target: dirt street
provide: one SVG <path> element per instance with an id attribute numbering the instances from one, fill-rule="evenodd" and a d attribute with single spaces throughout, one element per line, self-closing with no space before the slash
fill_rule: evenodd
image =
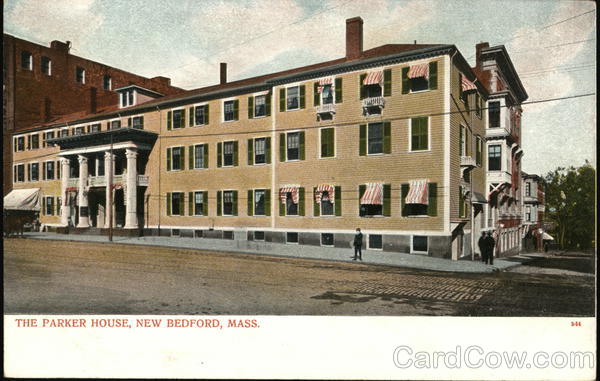
<path id="1" fill-rule="evenodd" d="M 482 316 L 594 316 L 594 276 L 573 270 L 573 262 L 567 262 L 567 272 L 560 273 L 535 272 L 537 260 L 527 265 L 535 271 L 513 271 L 490 274 L 459 274 L 359 264 L 211 252 L 197 250 L 127 245 L 52 241 L 28 239 L 9 239 L 4 241 L 4 309 L 6 314 L 172 314 L 191 315 L 214 314 L 291 315 L 398 315 L 420 316 L 427 315 Z M 540 257 L 540 268 L 549 268 Z"/>

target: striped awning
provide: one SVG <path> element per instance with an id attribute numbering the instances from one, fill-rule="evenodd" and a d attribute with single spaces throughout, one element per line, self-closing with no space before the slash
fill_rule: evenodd
<path id="1" fill-rule="evenodd" d="M 428 205 L 428 183 L 426 179 L 424 180 L 412 180 L 409 182 L 410 186 L 409 187 L 409 191 L 405 199 L 405 203 L 410 204 L 421 204 Z"/>
<path id="2" fill-rule="evenodd" d="M 329 85 L 331 85 L 332 90 L 333 88 L 333 81 L 332 77 L 326 77 L 328 78 L 323 78 L 318 81 L 319 86 L 317 87 L 318 93 L 322 93 L 324 86 Z"/>
<path id="3" fill-rule="evenodd" d="M 319 204 L 320 204 L 322 199 L 325 201 L 330 201 L 328 202 L 334 203 L 335 197 L 335 188 L 333 185 L 325 184 L 320 184 L 322 185 L 318 185 L 315 191 L 315 202 Z M 323 192 L 327 192 L 327 198 L 323 198 Z"/>
<path id="4" fill-rule="evenodd" d="M 382 82 L 383 74 L 382 76 L 382 71 L 376 71 L 378 72 L 374 72 L 368 73 L 363 82 L 363 85 L 370 85 L 379 84 Z"/>
<path id="5" fill-rule="evenodd" d="M 417 78 L 424 77 L 425 79 L 429 79 L 429 65 L 430 64 L 427 63 L 423 64 L 410 66 L 407 76 L 412 79 L 413 78 Z"/>
<path id="6" fill-rule="evenodd" d="M 280 197 L 281 203 L 285 204 L 287 199 L 287 194 L 291 192 L 292 201 L 294 204 L 298 204 L 299 200 L 299 186 L 295 185 L 286 185 L 280 188 Z"/>
<path id="7" fill-rule="evenodd" d="M 383 183 L 367 183 L 365 192 L 360 200 L 360 205 L 383 205 Z"/>
<path id="8" fill-rule="evenodd" d="M 461 82 L 462 91 L 466 91 L 477 90 L 477 88 L 475 84 L 467 79 L 466 76 L 462 75 L 462 84 Z"/>

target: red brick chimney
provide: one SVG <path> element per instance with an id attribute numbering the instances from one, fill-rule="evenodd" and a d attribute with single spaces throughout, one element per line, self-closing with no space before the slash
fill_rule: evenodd
<path id="1" fill-rule="evenodd" d="M 363 49 L 363 21 L 361 17 L 354 17 L 346 20 L 346 59 L 357 59 L 361 56 Z"/>
<path id="2" fill-rule="evenodd" d="M 66 54 L 69 53 L 71 47 L 71 43 L 70 41 L 62 42 L 57 40 L 53 40 L 52 42 L 51 40 L 50 46 L 51 48 L 62 52 Z"/>
<path id="3" fill-rule="evenodd" d="M 476 45 L 476 66 L 479 70 L 480 69 L 482 68 L 481 53 L 482 50 L 489 47 L 489 43 L 487 42 L 481 42 L 477 44 Z"/>
<path id="4" fill-rule="evenodd" d="M 227 63 L 220 63 L 220 84 L 222 85 L 227 83 Z"/>

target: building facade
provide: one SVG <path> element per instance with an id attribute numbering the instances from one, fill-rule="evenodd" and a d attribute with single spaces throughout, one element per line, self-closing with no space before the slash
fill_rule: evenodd
<path id="1" fill-rule="evenodd" d="M 543 179 L 537 175 L 533 175 L 522 172 L 522 197 L 523 223 L 524 227 L 523 236 L 524 234 L 522 249 L 529 252 L 534 251 L 543 251 L 544 218 L 545 208 L 545 196 L 543 184 Z"/>
<path id="2" fill-rule="evenodd" d="M 163 77 L 147 78 L 70 54 L 71 42 L 52 41 L 49 46 L 42 46 L 4 33 L 3 40 L 3 175 L 4 181 L 3 192 L 5 196 L 12 188 L 11 164 L 13 151 L 11 137 L 15 133 L 28 129 L 40 123 L 51 123 L 61 119 L 61 116 L 77 113 L 85 115 L 104 111 L 118 105 L 115 89 L 132 84 L 138 85 L 165 95 L 180 93 L 184 90 L 170 86 L 170 79 Z"/>
<path id="3" fill-rule="evenodd" d="M 390 44 L 367 50 L 362 47 L 362 18 L 346 20 L 346 56 L 335 60 L 234 82 L 226 81 L 226 66 L 222 64 L 220 84 L 170 95 L 135 85 L 118 88 L 114 96 L 118 106 L 113 110 L 66 116 L 59 120 L 34 124 L 27 130 L 13 135 L 13 178 L 16 188 L 40 188 L 43 202 L 41 221 L 47 229 L 104 232 L 111 223 L 122 233 L 216 238 L 341 247 L 349 247 L 355 228 L 362 228 L 367 249 L 419 254 L 456 259 L 471 255 L 480 231 L 490 225 L 488 220 L 498 218 L 495 209 L 487 207 L 490 183 L 489 166 L 489 91 L 454 45 Z"/>

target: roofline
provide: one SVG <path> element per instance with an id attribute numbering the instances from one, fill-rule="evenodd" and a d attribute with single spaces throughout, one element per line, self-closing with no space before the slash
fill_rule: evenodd
<path id="1" fill-rule="evenodd" d="M 124 86 L 113 90 L 116 92 L 129 89 L 134 88 L 138 90 L 141 90 L 142 93 L 146 92 L 154 95 L 158 95 L 160 97 L 164 96 L 164 94 L 158 92 L 153 90 L 151 90 L 135 84 L 129 84 L 131 85 Z"/>
<path id="2" fill-rule="evenodd" d="M 523 95 L 523 99 L 520 103 L 528 99 L 528 95 L 513 64 L 509 54 L 504 45 L 499 45 L 495 46 L 482 49 L 481 52 L 482 55 L 486 53 L 501 53 L 505 59 L 508 65 L 509 70 L 512 72 L 512 78 L 515 79 L 520 91 Z"/>

